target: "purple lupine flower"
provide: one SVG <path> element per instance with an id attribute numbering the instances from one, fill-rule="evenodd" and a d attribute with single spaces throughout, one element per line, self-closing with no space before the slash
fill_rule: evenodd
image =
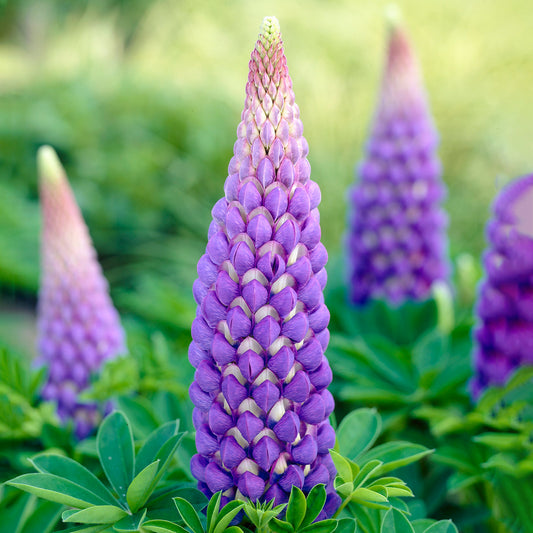
<path id="1" fill-rule="evenodd" d="M 494 217 L 487 226 L 487 235 L 489 246 L 484 255 L 483 260 L 486 275 L 480 286 L 477 307 L 477 314 L 480 320 L 475 333 L 477 344 L 474 355 L 475 374 L 471 384 L 472 395 L 477 398 L 486 387 L 493 385 L 503 385 L 514 370 L 524 365 L 533 365 L 533 209 L 533 174 L 514 180 L 503 188 L 495 201 L 493 208 Z"/>
<path id="2" fill-rule="evenodd" d="M 332 515 L 339 503 L 333 484 L 335 469 L 328 451 L 335 443 L 335 435 L 328 419 L 334 407 L 333 397 L 327 389 L 332 376 L 324 351 L 329 341 L 329 312 L 324 304 L 323 289 L 326 283 L 327 252 L 321 242 L 318 206 L 321 196 L 319 186 L 310 179 L 310 165 L 307 159 L 308 148 L 288 72 L 278 22 L 274 17 L 267 17 L 251 57 L 244 109 L 225 186 L 225 195 L 213 208 L 206 253 L 198 262 L 198 276 L 192 289 L 198 306 L 188 358 L 197 371 L 189 393 L 195 406 L 193 414 L 198 454 L 192 458 L 191 468 L 201 490 L 208 496 L 221 490 L 225 499 L 248 497 L 253 500 L 286 502 L 294 484 L 307 493 L 315 484 L 326 483 L 328 498 L 322 516 Z"/>
<path id="3" fill-rule="evenodd" d="M 90 375 L 98 371 L 105 361 L 125 351 L 125 339 L 118 315 L 109 297 L 107 283 L 103 275 L 87 229 L 63 169 L 52 147 L 43 146 L 38 153 L 39 185 L 43 220 L 41 250 L 42 271 L 38 307 L 38 363 L 48 366 L 48 379 L 42 391 L 43 399 L 57 402 L 57 412 L 62 421 L 73 419 L 77 436 L 82 438 L 88 435 L 98 422 L 100 414 L 97 404 L 80 401 L 78 394 L 89 386 Z"/>
<path id="4" fill-rule="evenodd" d="M 349 269 L 350 300 L 356 304 L 363 304 L 369 299 L 384 299 L 395 305 L 409 299 L 418 300 L 428 297 L 433 281 L 448 279 L 445 229 L 448 221 L 440 205 L 445 193 L 439 161 L 436 152 L 438 140 L 425 96 L 420 70 L 404 30 L 395 23 L 390 27 L 387 59 L 379 101 L 365 157 L 358 169 L 360 180 L 349 192 L 350 211 L 347 250 Z"/>

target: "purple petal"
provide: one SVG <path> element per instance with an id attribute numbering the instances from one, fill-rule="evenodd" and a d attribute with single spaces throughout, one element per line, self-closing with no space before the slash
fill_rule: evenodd
<path id="1" fill-rule="evenodd" d="M 297 187 L 294 191 L 293 195 L 289 202 L 288 210 L 298 221 L 302 221 L 306 219 L 310 212 L 310 199 L 306 191 L 303 187 Z"/>
<path id="2" fill-rule="evenodd" d="M 236 410 L 243 401 L 248 397 L 248 393 L 246 387 L 240 384 L 238 380 L 231 374 L 224 378 L 222 385 L 222 392 L 225 398 L 232 409 Z"/>
<path id="3" fill-rule="evenodd" d="M 199 481 L 205 482 L 205 470 L 208 464 L 207 459 L 196 453 L 191 459 L 190 466 L 192 475 Z"/>
<path id="4" fill-rule="evenodd" d="M 192 402 L 195 406 L 203 411 L 207 412 L 210 408 L 212 401 L 211 397 L 208 393 L 204 392 L 196 382 L 193 382 L 189 389 L 189 394 Z"/>
<path id="5" fill-rule="evenodd" d="M 270 252 L 268 252 L 260 258 L 257 263 L 257 267 L 265 276 L 269 281 L 275 280 L 285 272 L 285 261 L 278 254 L 274 254 Z"/>
<path id="6" fill-rule="evenodd" d="M 216 280 L 217 276 L 217 266 L 212 262 L 207 254 L 204 254 L 200 259 L 197 266 L 197 270 L 200 281 L 209 288 Z"/>
<path id="7" fill-rule="evenodd" d="M 237 423 L 237 427 L 243 436 L 248 442 L 252 442 L 256 435 L 265 427 L 263 422 L 249 411 L 246 411 L 239 417 Z"/>
<path id="8" fill-rule="evenodd" d="M 299 259 L 293 264 L 287 267 L 287 272 L 291 274 L 295 279 L 299 285 L 303 285 L 307 283 L 312 273 L 312 269 L 310 261 L 305 255 Z"/>
<path id="9" fill-rule="evenodd" d="M 298 300 L 305 304 L 306 308 L 309 310 L 314 310 L 321 301 L 322 289 L 318 280 L 314 275 L 298 292 Z"/>
<path id="10" fill-rule="evenodd" d="M 208 360 L 204 360 L 199 364 L 195 373 L 195 380 L 201 388 L 203 390 L 206 392 L 214 392 L 219 390 L 221 377 L 220 373 Z"/>
<path id="11" fill-rule="evenodd" d="M 269 156 L 262 159 L 259 163 L 257 169 L 256 176 L 264 188 L 268 187 L 275 179 L 275 171 L 274 166 L 270 158 L 270 153 Z M 272 146 L 271 151 L 272 151 Z"/>
<path id="12" fill-rule="evenodd" d="M 246 314 L 241 307 L 237 306 L 229 310 L 227 314 L 227 322 L 232 339 L 237 339 L 246 337 L 250 334 L 252 326 L 251 320 Z"/>
<path id="13" fill-rule="evenodd" d="M 234 361 L 236 357 L 236 351 L 234 347 L 230 345 L 223 335 L 217 331 L 214 336 L 212 344 L 212 354 L 215 361 L 221 366 L 225 365 Z"/>
<path id="14" fill-rule="evenodd" d="M 303 488 L 304 481 L 304 477 L 303 470 L 298 466 L 294 465 L 290 465 L 285 472 L 278 482 L 281 488 L 287 492 L 291 491 L 293 485 L 299 488 Z"/>
<path id="15" fill-rule="evenodd" d="M 328 326 L 330 318 L 330 314 L 328 309 L 326 305 L 322 304 L 316 310 L 309 314 L 309 327 L 316 333 L 317 333 L 323 330 Z"/>
<path id="16" fill-rule="evenodd" d="M 280 392 L 277 386 L 271 382 L 267 380 L 260 384 L 253 392 L 253 397 L 258 406 L 264 411 L 268 413 L 274 404 L 279 400 L 280 396 Z"/>
<path id="17" fill-rule="evenodd" d="M 278 138 L 276 138 L 270 148 L 269 152 L 269 156 L 275 168 L 278 168 L 281 162 L 282 156 L 283 158 L 284 149 L 282 141 Z"/>
<path id="18" fill-rule="evenodd" d="M 257 188 L 253 182 L 247 182 L 240 188 L 239 195 L 239 201 L 243 206 L 246 212 L 249 213 L 261 204 L 262 198 Z"/>
<path id="19" fill-rule="evenodd" d="M 222 269 L 218 274 L 216 281 L 215 291 L 218 298 L 223 305 L 228 306 L 239 294 L 239 285 L 233 280 L 231 278 L 227 272 Z"/>
<path id="20" fill-rule="evenodd" d="M 228 210 L 226 217 L 226 229 L 228 236 L 232 239 L 241 233 L 244 233 L 246 228 L 240 209 L 235 206 L 231 206 Z"/>
<path id="21" fill-rule="evenodd" d="M 317 208 L 321 201 L 321 193 L 320 188 L 317 183 L 313 181 L 309 181 L 306 186 L 308 195 L 310 199 L 310 210 Z"/>
<path id="22" fill-rule="evenodd" d="M 312 394 L 310 397 L 302 406 L 299 413 L 301 420 L 307 423 L 316 425 L 323 421 L 326 417 L 326 406 L 320 394 Z"/>
<path id="23" fill-rule="evenodd" d="M 257 214 L 248 224 L 247 228 L 247 232 L 254 242 L 256 248 L 260 248 L 264 244 L 270 240 L 272 236 L 272 227 L 270 223 L 266 217 L 262 214 Z"/>
<path id="24" fill-rule="evenodd" d="M 211 212 L 214 220 L 223 226 L 225 223 L 226 213 L 228 204 L 227 200 L 224 198 L 222 198 L 216 202 Z"/>
<path id="25" fill-rule="evenodd" d="M 226 318 L 226 308 L 218 299 L 214 290 L 209 290 L 201 305 L 203 315 L 208 325 L 214 328 L 218 325 L 218 323 Z"/>
<path id="26" fill-rule="evenodd" d="M 229 246 L 227 238 L 223 231 L 220 231 L 214 235 L 208 242 L 206 250 L 208 255 L 210 259 L 214 264 L 219 265 L 224 261 L 228 259 L 229 255 Z"/>
<path id="27" fill-rule="evenodd" d="M 281 328 L 279 324 L 273 317 L 269 315 L 264 318 L 258 323 L 254 326 L 253 335 L 254 337 L 265 350 L 270 346 L 279 335 L 281 331 Z"/>
<path id="28" fill-rule="evenodd" d="M 320 366 L 314 371 L 309 374 L 310 381 L 315 388 L 319 391 L 328 387 L 332 380 L 332 372 L 327 358 L 323 356 Z"/>
<path id="29" fill-rule="evenodd" d="M 288 205 L 288 199 L 287 194 L 282 188 L 278 186 L 273 188 L 270 192 L 268 192 L 264 200 L 264 204 L 275 220 L 277 219 L 286 212 Z"/>
<path id="30" fill-rule="evenodd" d="M 308 398 L 310 390 L 310 382 L 306 372 L 302 371 L 297 371 L 290 383 L 284 387 L 283 396 L 295 402 L 300 403 L 304 402 Z"/>
<path id="31" fill-rule="evenodd" d="M 263 369 L 264 369 L 265 365 L 263 358 L 252 350 L 248 350 L 240 356 L 238 363 L 239 368 L 243 376 L 248 382 L 252 382 Z"/>
<path id="32" fill-rule="evenodd" d="M 286 336 L 295 342 L 299 342 L 303 340 L 309 328 L 309 324 L 306 313 L 300 312 L 288 321 L 283 324 L 282 329 L 282 335 Z"/>
<path id="33" fill-rule="evenodd" d="M 271 438 L 265 435 L 259 441 L 253 448 L 253 457 L 254 459 L 262 469 L 268 471 L 272 465 L 278 458 L 281 452 L 280 446 Z"/>
<path id="34" fill-rule="evenodd" d="M 314 469 L 309 472 L 304 481 L 304 491 L 308 491 L 312 489 L 315 485 L 322 484 L 327 485 L 330 480 L 330 475 L 328 469 L 322 464 L 318 464 Z"/>
<path id="35" fill-rule="evenodd" d="M 229 468 L 233 468 L 239 465 L 246 457 L 246 453 L 244 449 L 239 445 L 236 439 L 232 436 L 227 436 L 222 439 L 220 446 L 221 459 L 225 467 Z"/>
<path id="36" fill-rule="evenodd" d="M 300 229 L 298 225 L 294 220 L 288 219 L 277 229 L 274 236 L 275 240 L 281 244 L 284 248 L 289 255 L 300 239 Z"/>
<path id="37" fill-rule="evenodd" d="M 325 414 L 326 418 L 330 416 L 334 409 L 334 400 L 332 394 L 326 389 L 320 393 L 324 402 L 325 406 Z"/>
<path id="38" fill-rule="evenodd" d="M 296 360 L 309 372 L 316 370 L 322 362 L 323 355 L 323 351 L 319 342 L 316 338 L 312 337 L 296 352 Z"/>
<path id="39" fill-rule="evenodd" d="M 290 443 L 294 442 L 298 434 L 300 427 L 300 420 L 297 414 L 292 411 L 286 411 L 284 415 L 274 427 L 273 430 L 279 440 Z"/>
<path id="40" fill-rule="evenodd" d="M 214 493 L 220 491 L 225 491 L 233 486 L 233 479 L 230 473 L 220 468 L 216 463 L 212 462 L 206 467 L 205 472 L 206 482 L 210 490 Z"/>
<path id="41" fill-rule="evenodd" d="M 328 259 L 328 255 L 326 249 L 322 243 L 318 243 L 313 249 L 309 251 L 309 259 L 310 259 L 313 271 L 315 273 L 319 272 L 326 264 Z"/>
<path id="42" fill-rule="evenodd" d="M 292 447 L 292 456 L 295 462 L 305 465 L 310 464 L 314 461 L 317 456 L 317 444 L 314 438 L 310 435 L 306 435 L 297 445 Z"/>
<path id="43" fill-rule="evenodd" d="M 200 363 L 201 361 L 210 359 L 210 356 L 208 352 L 201 349 L 194 341 L 190 343 L 188 353 L 189 362 L 196 368 Z"/>
<path id="44" fill-rule="evenodd" d="M 268 360 L 268 367 L 280 380 L 285 378 L 294 364 L 294 354 L 291 348 L 287 346 L 283 346 L 275 355 Z"/>
<path id="45" fill-rule="evenodd" d="M 215 453 L 218 449 L 218 442 L 216 438 L 212 435 L 207 426 L 203 426 L 197 430 L 196 435 L 196 447 L 199 453 L 204 456 L 209 456 Z"/>
<path id="46" fill-rule="evenodd" d="M 301 235 L 300 242 L 306 246 L 309 250 L 314 248 L 319 242 L 321 237 L 321 232 L 320 225 L 318 221 L 313 215 L 310 215 L 305 222 L 302 229 Z"/>
<path id="47" fill-rule="evenodd" d="M 265 481 L 258 476 L 250 472 L 245 472 L 239 479 L 238 484 L 238 488 L 240 492 L 251 500 L 255 501 L 263 494 L 265 487 Z"/>
<path id="48" fill-rule="evenodd" d="M 253 253 L 246 242 L 240 241 L 232 247 L 230 255 L 230 259 L 238 274 L 241 276 L 250 269 L 254 267 L 255 263 L 255 257 Z"/>
<path id="49" fill-rule="evenodd" d="M 206 294 L 207 294 L 208 288 L 200 279 L 196 279 L 193 284 L 193 295 L 196 303 L 199 305 L 201 304 Z"/>
<path id="50" fill-rule="evenodd" d="M 326 423 L 321 424 L 318 430 L 317 434 L 317 438 L 318 454 L 325 454 L 331 449 L 335 446 L 335 431 L 329 422 L 324 422 Z"/>
<path id="51" fill-rule="evenodd" d="M 242 288 L 242 295 L 244 299 L 248 305 L 253 314 L 261 307 L 267 303 L 268 297 L 268 291 L 258 280 L 253 280 Z"/>
<path id="52" fill-rule="evenodd" d="M 226 179 L 224 186 L 224 190 L 227 201 L 232 201 L 237 199 L 237 189 L 239 181 L 238 169 L 232 168 L 232 164 L 230 161 L 230 167 L 233 172 L 230 171 L 230 175 Z M 235 161 L 235 158 L 232 158 L 232 161 Z"/>
<path id="53" fill-rule="evenodd" d="M 287 286 L 278 293 L 272 296 L 270 300 L 270 304 L 276 309 L 281 317 L 284 317 L 292 311 L 296 304 L 297 300 L 297 295 L 295 291 L 292 287 Z"/>
<path id="54" fill-rule="evenodd" d="M 208 423 L 211 430 L 215 435 L 224 435 L 233 425 L 233 419 L 223 408 L 218 402 L 214 402 L 211 407 L 209 411 L 208 418 Z"/>
<path id="55" fill-rule="evenodd" d="M 285 492 L 278 484 L 274 484 L 269 488 L 265 494 L 264 499 L 265 502 L 270 502 L 268 501 L 274 500 L 274 505 L 280 505 L 288 502 L 289 498 L 289 493 Z"/>
<path id="56" fill-rule="evenodd" d="M 280 164 L 277 174 L 277 179 L 282 183 L 288 188 L 290 188 L 294 181 L 294 166 L 288 158 L 283 158 Z"/>
<path id="57" fill-rule="evenodd" d="M 208 351 L 211 347 L 212 342 L 214 334 L 213 329 L 207 324 L 203 318 L 198 317 L 193 320 L 191 331 L 193 340 L 196 342 L 201 349 Z"/>

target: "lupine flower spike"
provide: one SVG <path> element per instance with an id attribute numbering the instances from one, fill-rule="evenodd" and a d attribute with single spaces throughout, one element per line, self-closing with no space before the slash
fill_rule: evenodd
<path id="1" fill-rule="evenodd" d="M 477 345 L 474 357 L 475 375 L 470 387 L 476 399 L 486 387 L 493 385 L 503 385 L 513 371 L 524 365 L 533 365 L 533 174 L 513 181 L 501 191 L 493 206 L 493 218 L 487 226 L 487 237 L 490 245 L 484 255 L 485 280 L 480 285 L 477 312 L 480 321 L 475 334 Z"/>
<path id="2" fill-rule="evenodd" d="M 278 21 L 273 17 L 266 17 L 251 57 L 245 102 L 225 186 L 225 195 L 213 208 L 206 253 L 198 262 L 198 276 L 193 289 L 198 306 L 188 358 L 197 371 L 189 393 L 195 406 L 194 418 L 198 454 L 192 458 L 191 469 L 206 496 L 222 490 L 225 499 L 244 498 L 285 503 L 294 484 L 305 492 L 321 482 L 327 486 L 328 497 L 322 517 L 332 515 L 339 503 L 333 484 L 335 470 L 328 450 L 334 445 L 335 435 L 328 419 L 334 407 L 333 397 L 328 390 L 332 374 L 324 352 L 329 340 L 329 312 L 324 304 L 323 289 L 326 283 L 327 252 L 321 242 L 318 206 L 321 197 L 318 185 L 310 179 L 310 165 L 307 159 L 308 148 L 288 72 Z"/>
<path id="3" fill-rule="evenodd" d="M 41 250 L 42 273 L 38 307 L 38 363 L 48 365 L 48 379 L 42 391 L 42 398 L 57 402 L 58 415 L 62 421 L 73 419 L 77 436 L 81 438 L 87 436 L 98 422 L 100 414 L 96 405 L 80 401 L 78 394 L 88 386 L 91 373 L 98 372 L 103 362 L 125 351 L 124 336 L 118 315 L 109 297 L 107 283 L 103 275 L 87 229 L 63 169 L 52 147 L 44 146 L 38 152 L 39 185 L 43 220 Z"/>
<path id="4" fill-rule="evenodd" d="M 364 159 L 358 170 L 360 181 L 349 191 L 349 227 L 347 239 L 350 297 L 354 304 L 363 304 L 369 299 L 382 299 L 396 305 L 408 299 L 419 300 L 426 298 L 434 281 L 447 279 L 448 273 L 445 230 L 447 219 L 440 205 L 445 193 L 439 161 L 436 152 L 438 140 L 425 96 L 420 70 L 405 32 L 396 21 L 391 21 L 387 56 L 380 97 Z"/>

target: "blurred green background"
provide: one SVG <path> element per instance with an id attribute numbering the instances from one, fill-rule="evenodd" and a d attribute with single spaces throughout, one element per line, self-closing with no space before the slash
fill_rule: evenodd
<path id="1" fill-rule="evenodd" d="M 345 198 L 368 131 L 382 67 L 385 35 L 384 13 L 387 2 L 379 0 L 231 1 L 183 0 L 3 0 L 0 11 L 0 342 L 30 353 L 33 349 L 33 312 L 38 284 L 39 215 L 34 156 L 42 143 L 53 144 L 63 160 L 96 245 L 118 307 L 128 320 L 142 319 L 185 340 L 194 311 L 190 287 L 195 275 L 195 265 L 205 246 L 211 206 L 221 196 L 242 107 L 249 59 L 263 16 L 274 14 L 280 19 L 291 76 L 309 144 L 312 175 L 322 188 L 322 237 L 332 256 L 341 252 L 346 210 Z M 407 0 L 397 1 L 421 61 L 436 123 L 441 135 L 440 151 L 449 192 L 446 207 L 450 215 L 450 250 L 453 257 L 466 251 L 478 258 L 484 246 L 483 229 L 494 193 L 510 178 L 533 170 L 531 75 L 533 68 L 533 11 L 529 0 Z"/>

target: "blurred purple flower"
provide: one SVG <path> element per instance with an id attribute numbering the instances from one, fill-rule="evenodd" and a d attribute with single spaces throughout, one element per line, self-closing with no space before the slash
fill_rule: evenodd
<path id="1" fill-rule="evenodd" d="M 58 415 L 63 422 L 73 418 L 77 437 L 82 438 L 88 435 L 99 421 L 100 412 L 96 404 L 81 401 L 78 394 L 89 386 L 90 374 L 98 371 L 105 361 L 125 351 L 124 334 L 116 311 L 109 297 L 107 284 L 100 267 L 86 227 L 62 166 L 52 148 L 45 146 L 38 151 L 39 184 L 43 221 L 41 251 L 42 272 L 38 308 L 38 363 L 48 366 L 48 379 L 42 391 L 42 397 L 46 400 L 57 401 Z"/>
<path id="2" fill-rule="evenodd" d="M 350 298 L 354 304 L 363 304 L 369 299 L 384 299 L 395 305 L 409 299 L 418 300 L 428 297 L 433 281 L 448 279 L 445 230 L 448 220 L 440 205 L 446 192 L 441 179 L 441 168 L 436 152 L 438 139 L 428 107 L 419 68 L 404 30 L 394 23 L 390 27 L 387 59 L 379 102 L 365 156 L 358 170 L 360 180 L 349 192 L 349 226 L 347 240 Z"/>
<path id="3" fill-rule="evenodd" d="M 493 385 L 503 385 L 514 370 L 524 365 L 533 365 L 533 174 L 515 180 L 507 185 L 499 194 L 493 205 L 494 218 L 487 225 L 487 235 L 489 246 L 484 255 L 483 261 L 486 275 L 480 286 L 477 307 L 477 312 L 480 322 L 475 332 L 477 344 L 474 356 L 475 375 L 471 385 L 472 394 L 476 399 L 486 387 Z"/>
<path id="4" fill-rule="evenodd" d="M 194 418 L 198 454 L 193 457 L 191 467 L 201 489 L 208 496 L 221 489 L 225 500 L 246 497 L 255 500 L 287 502 L 293 484 L 307 492 L 317 483 L 327 485 L 328 498 L 322 516 L 331 515 L 339 504 L 333 485 L 335 469 L 328 451 L 335 443 L 335 435 L 328 419 L 335 405 L 328 387 L 332 374 L 324 352 L 329 340 L 329 312 L 324 304 L 323 289 L 326 283 L 327 252 L 321 242 L 318 206 L 321 197 L 318 185 L 310 179 L 308 148 L 288 72 L 278 22 L 274 17 L 267 17 L 251 57 L 244 109 L 225 186 L 225 195 L 213 208 L 206 253 L 198 263 L 198 280 L 194 283 L 193 292 L 198 305 L 197 316 L 193 323 L 189 358 L 197 373 L 189 393 L 195 406 Z"/>

